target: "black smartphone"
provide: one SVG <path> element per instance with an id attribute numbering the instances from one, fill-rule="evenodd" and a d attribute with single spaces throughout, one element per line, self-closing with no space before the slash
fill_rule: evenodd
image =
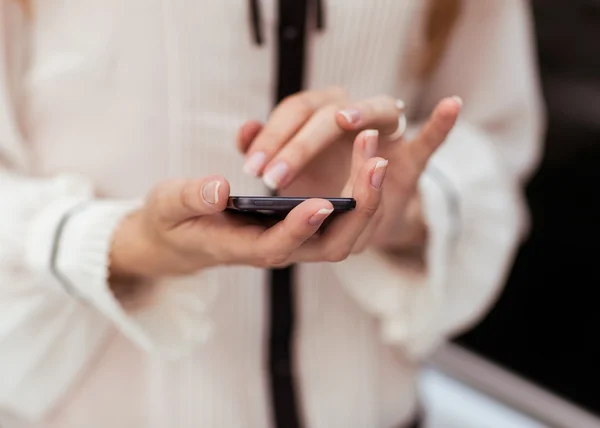
<path id="1" fill-rule="evenodd" d="M 254 213 L 272 214 L 284 215 L 288 213 L 297 206 L 303 202 L 312 198 L 306 197 L 289 197 L 237 196 L 229 197 L 227 209 L 231 211 Z M 356 201 L 352 198 L 322 198 L 331 202 L 334 209 L 334 213 L 339 213 L 348 212 L 354 210 L 356 206 Z"/>

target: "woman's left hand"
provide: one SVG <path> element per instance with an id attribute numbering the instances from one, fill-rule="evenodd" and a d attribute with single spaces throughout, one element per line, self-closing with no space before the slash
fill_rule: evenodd
<path id="1" fill-rule="evenodd" d="M 244 167 L 246 173 L 262 178 L 267 186 L 283 195 L 333 197 L 340 196 L 352 170 L 352 158 L 362 163 L 367 159 L 377 156 L 388 158 L 390 165 L 380 212 L 375 216 L 377 225 L 371 243 L 388 248 L 403 247 L 419 243 L 425 237 L 424 224 L 420 215 L 418 194 L 415 189 L 419 178 L 432 154 L 443 142 L 454 125 L 462 103 L 457 97 L 442 100 L 416 138 L 409 141 L 402 140 L 406 125 L 403 103 L 391 97 L 382 96 L 353 103 L 342 89 L 331 88 L 321 91 L 305 91 L 287 98 L 278 105 L 265 125 L 254 121 L 243 124 L 238 135 L 238 146 L 246 160 Z M 367 129 L 380 134 L 378 139 L 364 139 L 367 145 L 362 148 L 362 155 L 352 157 L 352 143 L 359 132 Z"/>

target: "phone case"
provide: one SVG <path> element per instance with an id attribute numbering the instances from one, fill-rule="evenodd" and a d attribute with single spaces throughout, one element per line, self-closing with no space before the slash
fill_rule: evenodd
<path id="1" fill-rule="evenodd" d="M 283 213 L 287 213 L 303 202 L 312 198 L 306 197 L 286 197 L 238 196 L 229 197 L 228 205 L 227 209 L 245 212 L 261 212 L 266 213 L 270 212 Z M 356 206 L 356 201 L 352 198 L 324 198 L 332 203 L 335 212 L 339 213 L 352 211 Z"/>

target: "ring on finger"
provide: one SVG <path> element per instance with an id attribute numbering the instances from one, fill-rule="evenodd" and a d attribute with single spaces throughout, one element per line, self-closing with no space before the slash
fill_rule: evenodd
<path id="1" fill-rule="evenodd" d="M 401 112 L 399 116 L 398 123 L 398 127 L 395 132 L 388 136 L 389 140 L 393 141 L 401 139 L 404 135 L 407 129 L 407 118 L 404 112 Z"/>

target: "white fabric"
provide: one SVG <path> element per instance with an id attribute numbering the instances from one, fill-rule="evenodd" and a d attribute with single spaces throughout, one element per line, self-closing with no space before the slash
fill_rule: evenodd
<path id="1" fill-rule="evenodd" d="M 201 176 L 217 172 L 231 179 L 233 194 L 262 194 L 263 185 L 242 175 L 242 160 L 235 150 L 234 137 L 238 126 L 249 118 L 265 119 L 271 107 L 275 55 L 276 1 L 262 0 L 265 46 L 253 45 L 245 2 L 237 0 L 102 0 L 34 0 L 34 18 L 25 21 L 13 1 L 0 1 L 0 162 L 0 360 L 0 424 L 4 427 L 267 427 L 271 425 L 265 366 L 265 272 L 248 268 L 218 268 L 180 279 L 164 278 L 149 286 L 149 301 L 135 311 L 116 299 L 106 285 L 108 254 L 113 229 L 157 181 L 174 176 Z M 306 82 L 309 89 L 342 84 L 357 98 L 386 93 L 406 101 L 409 115 L 417 124 L 441 96 L 459 94 L 466 102 L 461 122 L 432 163 L 420 186 L 430 233 L 425 272 L 371 250 L 341 263 L 300 266 L 298 276 L 296 367 L 305 417 L 309 428 L 388 427 L 399 425 L 414 412 L 416 360 L 425 356 L 448 336 L 480 318 L 499 291 L 525 223 L 520 185 L 532 168 L 539 153 L 540 107 L 524 0 L 467 0 L 444 61 L 431 81 L 421 83 L 410 71 L 419 50 L 424 3 L 416 0 L 382 0 L 377 3 L 359 0 L 327 0 L 327 30 L 311 36 Z M 67 291 L 50 270 L 50 259 L 55 250 L 58 272 L 72 290 Z M 58 229 L 67 212 L 70 219 Z"/>

